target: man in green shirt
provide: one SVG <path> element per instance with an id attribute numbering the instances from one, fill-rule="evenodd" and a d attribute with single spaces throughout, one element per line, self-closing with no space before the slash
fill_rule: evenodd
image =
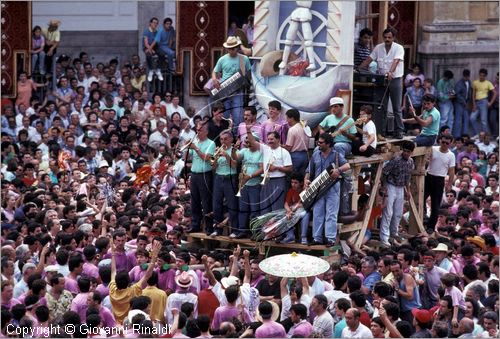
<path id="1" fill-rule="evenodd" d="M 240 193 L 238 224 L 238 229 L 234 229 L 230 236 L 232 238 L 244 238 L 250 235 L 249 222 L 252 218 L 257 217 L 260 209 L 260 204 L 261 178 L 260 176 L 263 172 L 263 156 L 259 149 L 260 149 L 259 143 L 249 143 L 248 138 L 245 142 L 245 147 L 241 150 L 237 152 L 237 159 L 242 162 L 242 166 L 239 183 Z M 260 137 L 255 134 L 252 134 L 257 141 L 260 141 Z M 247 133 L 251 133 L 251 127 L 247 124 Z"/>
<path id="2" fill-rule="evenodd" d="M 433 146 L 439 133 L 440 123 L 440 113 L 435 107 L 436 100 L 435 96 L 429 94 L 425 94 L 422 100 L 423 102 L 423 112 L 420 116 L 416 115 L 415 110 L 411 105 L 409 109 L 414 118 L 404 119 L 403 120 L 404 123 L 415 124 L 419 124 L 423 127 L 420 133 L 414 140 L 416 146 Z"/>
<path id="3" fill-rule="evenodd" d="M 201 229 L 201 222 L 205 215 L 205 232 L 210 235 L 213 231 L 212 204 L 212 189 L 213 185 L 212 170 L 210 160 L 215 151 L 215 144 L 212 140 L 208 139 L 208 125 L 200 121 L 197 126 L 197 136 L 191 145 L 189 151 L 189 155 L 192 156 L 191 178 L 190 182 L 191 198 L 192 219 L 191 226 L 191 232 L 199 232 Z"/>

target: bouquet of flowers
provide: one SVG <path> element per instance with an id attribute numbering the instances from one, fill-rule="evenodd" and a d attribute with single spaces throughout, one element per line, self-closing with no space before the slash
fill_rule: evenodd
<path id="1" fill-rule="evenodd" d="M 287 217 L 285 208 L 265 214 L 251 220 L 250 227 L 252 231 L 253 237 L 256 241 L 265 241 L 277 239 L 297 224 L 307 212 L 303 208 L 299 208 L 292 214 L 291 219 Z"/>

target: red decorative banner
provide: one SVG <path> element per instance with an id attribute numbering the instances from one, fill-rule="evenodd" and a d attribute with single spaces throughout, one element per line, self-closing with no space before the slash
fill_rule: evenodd
<path id="1" fill-rule="evenodd" d="M 179 1 L 177 8 L 177 21 L 176 25 L 177 35 L 178 62 L 181 72 L 185 72 L 184 61 L 184 53 L 188 53 L 190 57 L 190 70 L 189 95 L 206 95 L 203 87 L 210 77 L 213 68 L 217 60 L 213 60 L 214 53 L 221 50 L 226 37 L 227 19 L 227 2 L 223 1 Z"/>
<path id="2" fill-rule="evenodd" d="M 0 56 L 1 62 L 1 85 L 2 97 L 12 98 L 16 96 L 17 76 L 18 72 L 22 70 L 27 71 L 30 75 L 29 65 L 31 38 L 31 2 L 25 1 L 2 1 L 1 6 L 1 32 L 0 36 L 1 42 Z"/>

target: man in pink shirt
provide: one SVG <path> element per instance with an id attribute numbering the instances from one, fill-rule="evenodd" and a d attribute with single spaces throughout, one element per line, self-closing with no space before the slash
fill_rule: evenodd
<path id="1" fill-rule="evenodd" d="M 83 277 L 78 278 L 78 287 L 80 291 L 74 298 L 71 304 L 71 311 L 78 313 L 82 322 L 86 322 L 86 313 L 88 308 L 87 299 L 89 292 L 91 284 L 89 278 Z"/>
<path id="2" fill-rule="evenodd" d="M 259 304 L 258 310 L 263 324 L 255 330 L 255 338 L 282 338 L 286 337 L 286 332 L 283 326 L 279 323 L 275 321 L 279 315 L 279 308 L 275 303 L 274 305 L 268 301 L 264 301 Z"/>

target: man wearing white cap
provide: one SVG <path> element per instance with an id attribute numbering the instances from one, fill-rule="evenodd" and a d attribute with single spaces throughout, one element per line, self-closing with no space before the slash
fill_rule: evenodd
<path id="1" fill-rule="evenodd" d="M 344 158 L 352 153 L 352 145 L 351 143 L 354 139 L 357 131 L 352 118 L 343 112 L 344 104 L 344 100 L 339 97 L 334 97 L 330 99 L 330 115 L 326 116 L 320 124 L 320 131 L 321 133 L 325 132 L 338 134 L 333 139 L 334 144 L 333 149 L 344 157 Z M 352 179 L 347 174 L 341 182 L 341 192 L 340 213 L 343 215 L 350 213 L 349 195 Z"/>
<path id="2" fill-rule="evenodd" d="M 238 49 L 241 44 L 241 40 L 237 37 L 231 35 L 223 45 L 223 47 L 227 49 L 228 53 L 221 57 L 218 61 L 212 73 L 212 81 L 215 88 L 220 88 L 220 84 L 222 83 L 236 73 L 240 71 L 244 77 L 250 71 L 251 65 L 248 57 L 238 53 Z M 224 114 L 225 118 L 232 117 L 234 126 L 238 126 L 243 120 L 242 110 L 244 104 L 243 89 L 240 89 L 225 99 L 224 103 L 226 110 Z"/>

